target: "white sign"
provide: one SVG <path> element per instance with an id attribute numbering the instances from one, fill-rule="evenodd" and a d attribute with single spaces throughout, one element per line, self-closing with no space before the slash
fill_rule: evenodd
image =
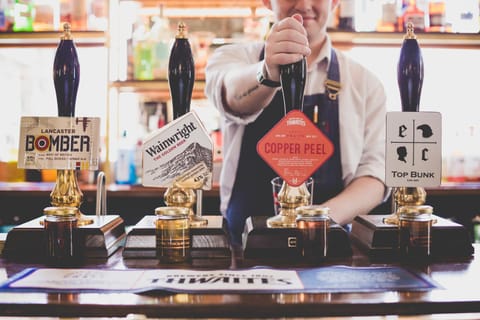
<path id="1" fill-rule="evenodd" d="M 442 156 L 441 149 L 442 143 L 441 139 L 442 135 L 441 126 L 441 114 L 437 112 L 388 112 L 386 118 L 386 185 L 392 187 L 432 187 L 440 185 L 442 172 Z"/>
<path id="2" fill-rule="evenodd" d="M 213 144 L 208 134 L 200 120 L 193 110 L 171 122 L 156 131 L 144 140 L 142 153 L 143 159 L 142 182 L 144 186 L 163 187 L 171 187 L 175 183 L 179 186 L 190 188 L 207 190 L 211 189 L 213 174 Z"/>
<path id="3" fill-rule="evenodd" d="M 18 167 L 28 169 L 72 169 L 97 170 L 99 164 L 100 118 L 96 117 L 22 117 L 20 127 Z"/>
<path id="4" fill-rule="evenodd" d="M 157 289 L 168 290 L 175 292 L 244 291 L 280 291 L 299 290 L 305 288 L 296 271 L 292 270 L 280 270 L 265 268 L 257 268 L 241 270 L 211 270 L 205 271 L 197 270 L 175 269 L 117 270 L 82 269 L 34 269 L 28 270 L 24 277 L 17 278 L 9 284 L 9 288 L 34 288 L 64 290 L 128 291 L 139 292 Z"/>

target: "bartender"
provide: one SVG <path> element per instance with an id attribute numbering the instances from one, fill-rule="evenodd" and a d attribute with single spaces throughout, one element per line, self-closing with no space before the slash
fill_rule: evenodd
<path id="1" fill-rule="evenodd" d="M 334 145 L 334 153 L 314 174 L 314 204 L 322 204 L 330 208 L 330 217 L 342 226 L 350 223 L 355 216 L 368 213 L 383 201 L 388 193 L 385 184 L 385 165 L 384 161 L 386 98 L 384 87 L 377 77 L 364 67 L 333 47 L 327 31 L 327 22 L 341 0 L 263 0 L 264 5 L 273 12 L 275 21 L 264 41 L 225 45 L 217 49 L 209 59 L 206 69 L 206 94 L 222 114 L 223 152 L 224 157 L 220 180 L 221 213 L 226 217 L 232 245 L 241 245 L 241 237 L 247 217 L 256 215 L 265 216 L 274 215 L 271 180 L 277 175 L 257 153 L 256 144 L 284 115 L 284 106 L 280 83 L 279 66 L 296 62 L 306 56 L 307 72 L 303 112 L 312 119 L 318 115 L 318 126 Z M 336 88 L 326 87 L 325 83 L 327 79 L 339 84 Z"/>

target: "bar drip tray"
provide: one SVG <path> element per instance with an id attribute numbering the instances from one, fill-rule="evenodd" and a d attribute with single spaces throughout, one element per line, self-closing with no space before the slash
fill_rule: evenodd
<path id="1" fill-rule="evenodd" d="M 80 243 L 83 243 L 82 256 L 85 258 L 107 258 L 123 245 L 126 235 L 124 221 L 119 215 L 91 216 L 86 215 L 85 218 L 92 219 L 94 223 L 87 225 L 78 227 L 78 234 Z M 31 261 L 35 259 L 40 259 L 45 251 L 44 228 L 41 222 L 45 218 L 43 216 L 14 227 L 8 232 L 4 248 L 2 254 L 4 258 L 14 260 Z"/>
<path id="2" fill-rule="evenodd" d="M 397 254 L 398 240 L 398 225 L 386 224 L 382 221 L 390 215 L 362 215 L 356 217 L 352 224 L 352 233 L 351 231 L 352 240 L 359 244 L 371 257 L 379 257 L 394 256 Z M 468 257 L 472 255 L 474 250 L 467 229 L 462 225 L 441 217 L 435 216 L 436 222 L 432 227 L 432 232 L 431 253 L 432 257 Z"/>
<path id="3" fill-rule="evenodd" d="M 225 226 L 225 222 L 222 216 L 218 215 L 203 215 L 202 218 L 208 219 L 208 223 L 204 226 L 194 226 L 190 227 L 192 239 L 192 247 L 191 254 L 193 259 L 218 258 L 231 258 L 231 253 Z M 127 259 L 132 258 L 140 258 L 151 259 L 156 258 L 156 233 L 155 224 L 156 216 L 152 215 L 147 215 L 142 218 L 128 233 L 123 253 L 123 257 Z"/>
<path id="4" fill-rule="evenodd" d="M 244 256 L 247 258 L 279 258 L 283 259 L 287 257 L 298 258 L 302 257 L 300 246 L 299 231 L 295 228 L 271 228 L 267 226 L 267 222 L 268 216 L 255 216 L 247 218 L 243 236 Z M 331 221 L 328 234 L 328 242 L 327 257 L 331 258 L 352 257 L 352 250 L 347 230 L 335 223 Z"/>

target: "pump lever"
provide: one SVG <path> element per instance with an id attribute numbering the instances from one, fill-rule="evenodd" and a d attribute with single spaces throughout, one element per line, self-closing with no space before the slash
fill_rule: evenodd
<path id="1" fill-rule="evenodd" d="M 280 81 L 282 86 L 282 90 L 284 101 L 284 110 L 286 114 L 292 110 L 296 109 L 297 110 L 303 111 L 304 92 L 306 80 L 306 59 L 304 56 L 302 59 L 294 63 L 280 66 Z"/>
<path id="2" fill-rule="evenodd" d="M 105 216 L 106 214 L 107 209 L 106 200 L 106 188 L 105 175 L 103 171 L 99 171 L 97 178 L 97 182 L 96 203 L 96 217 L 98 218 L 101 216 Z"/>

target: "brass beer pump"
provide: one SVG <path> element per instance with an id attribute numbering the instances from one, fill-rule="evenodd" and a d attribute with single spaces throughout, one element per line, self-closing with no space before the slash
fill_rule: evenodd
<path id="1" fill-rule="evenodd" d="M 399 216 L 398 212 L 399 208 L 406 206 L 414 207 L 419 207 L 425 204 L 426 198 L 426 190 L 422 187 L 395 187 L 392 192 L 392 214 L 384 218 L 384 223 L 389 224 L 398 225 L 399 221 Z"/>
<path id="2" fill-rule="evenodd" d="M 168 75 L 168 79 L 172 101 L 173 115 L 174 120 L 190 111 L 191 98 L 195 79 L 195 66 L 192 52 L 188 37 L 185 23 L 180 21 L 174 43 L 172 47 L 169 60 Z M 172 186 L 167 189 L 164 195 L 164 200 L 167 206 L 176 206 L 190 208 L 189 220 L 191 226 L 203 226 L 208 224 L 208 220 L 201 217 L 202 211 L 200 204 L 201 204 L 203 181 L 199 182 L 187 181 L 175 181 Z M 197 202 L 197 214 L 193 210 L 193 205 Z"/>
<path id="3" fill-rule="evenodd" d="M 397 70 L 397 79 L 400 93 L 402 108 L 402 112 L 419 112 L 419 107 L 424 75 L 423 62 L 422 54 L 415 35 L 413 23 L 409 22 L 407 28 L 400 54 Z M 426 200 L 426 190 L 422 187 L 395 187 L 392 191 L 392 214 L 384 219 L 384 223 L 398 225 L 399 221 L 399 208 L 406 206 L 415 207 L 419 207 L 424 205 Z"/>
<path id="4" fill-rule="evenodd" d="M 280 205 L 280 210 L 278 214 L 268 219 L 267 220 L 267 226 L 273 228 L 292 228 L 296 227 L 296 214 L 295 209 L 301 206 L 306 206 L 310 204 L 311 194 L 306 185 L 306 183 L 302 183 L 300 186 L 296 187 L 292 186 L 285 182 L 283 182 L 282 186 L 278 195 L 277 196 L 278 201 Z"/>
<path id="5" fill-rule="evenodd" d="M 311 204 L 311 195 L 305 182 L 298 186 L 292 186 L 284 181 L 277 197 L 280 207 L 280 212 L 267 220 L 267 226 L 273 228 L 287 228 L 296 227 L 296 216 L 295 209 L 298 207 Z M 280 79 L 284 101 L 284 109 L 285 115 L 290 111 L 294 109 L 303 110 L 303 105 L 304 91 L 306 79 L 306 59 L 304 58 L 295 63 L 287 65 L 280 66 Z"/>
<path id="6" fill-rule="evenodd" d="M 53 75 L 56 93 L 58 110 L 58 116 L 63 117 L 75 117 L 75 108 L 76 98 L 80 77 L 80 70 L 78 58 L 71 32 L 71 28 L 69 23 L 63 24 L 64 30 L 63 34 L 55 55 Z M 73 169 L 58 169 L 56 178 L 55 185 L 50 195 L 51 205 L 58 207 L 75 207 L 79 208 L 83 200 L 83 194 L 80 189 L 77 180 L 76 171 Z M 93 223 L 93 219 L 87 218 L 78 210 L 77 218 L 79 226 L 89 225 Z"/>
<path id="7" fill-rule="evenodd" d="M 392 180 L 391 211 L 386 215 L 367 214 L 357 216 L 352 223 L 351 238 L 356 242 L 374 258 L 395 257 L 401 260 L 421 261 L 419 259 L 429 259 L 433 257 L 459 257 L 463 258 L 471 255 L 474 251 L 466 228 L 462 225 L 453 221 L 434 214 L 434 208 L 426 204 L 427 193 L 421 183 L 414 180 Z M 397 139 L 395 132 L 398 124 L 402 123 L 401 119 L 407 119 L 413 123 L 418 119 L 434 120 L 435 114 L 419 114 L 419 109 L 424 73 L 422 54 L 414 32 L 414 27 L 412 23 L 408 23 L 406 32 L 401 47 L 397 68 L 397 79 L 401 102 L 401 113 L 392 113 L 392 126 L 387 128 L 387 137 L 391 132 L 392 145 L 386 145 L 388 150 Z M 386 167 L 400 165 L 394 154 L 386 153 Z M 434 169 L 437 158 L 432 158 L 430 163 Z M 414 125 L 410 125 L 414 130 L 419 129 Z M 414 152 L 410 152 L 410 157 L 414 157 Z M 414 139 L 415 130 L 411 135 Z"/>
<path id="8" fill-rule="evenodd" d="M 75 249 L 71 251 L 64 251 L 68 254 L 75 253 L 75 264 L 84 258 L 107 258 L 123 245 L 123 241 L 126 236 L 124 221 L 119 215 L 106 215 L 106 197 L 104 173 L 99 171 L 97 182 L 97 215 L 85 215 L 78 210 L 84 199 L 77 180 L 77 169 L 71 164 L 72 159 L 67 159 L 67 163 L 57 167 L 55 184 L 50 194 L 51 207 L 44 208 L 44 215 L 14 227 L 9 231 L 2 254 L 9 259 L 33 260 L 44 257 L 40 254 L 45 248 L 45 233 L 51 236 L 49 244 L 54 244 L 48 248 L 54 248 L 75 233 Z M 56 51 L 53 67 L 53 76 L 58 108 L 58 118 L 66 118 L 72 127 L 77 125 L 75 115 L 75 103 L 79 83 L 80 71 L 78 59 L 69 24 L 65 22 L 61 40 Z M 65 231 L 71 230 L 69 226 L 75 225 L 75 232 L 70 236 L 57 235 L 53 226 L 65 225 Z M 86 116 L 83 122 L 84 126 L 90 120 Z M 49 250 L 53 257 L 57 250 Z"/>

